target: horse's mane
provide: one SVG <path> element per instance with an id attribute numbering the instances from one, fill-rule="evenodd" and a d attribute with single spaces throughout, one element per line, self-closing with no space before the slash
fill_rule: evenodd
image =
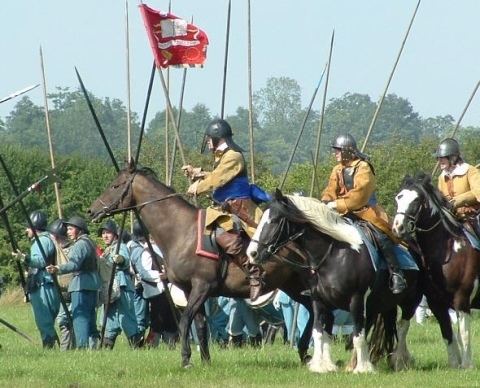
<path id="1" fill-rule="evenodd" d="M 432 215 L 439 214 L 443 224 L 451 233 L 457 236 L 461 234 L 462 225 L 454 216 L 451 211 L 452 207 L 445 196 L 435 187 L 432 185 L 431 176 L 423 172 L 419 172 L 413 177 L 407 175 L 402 182 L 402 189 L 412 189 L 417 191 L 424 196 L 428 203 Z"/>
<path id="2" fill-rule="evenodd" d="M 334 211 L 333 211 L 320 201 L 314 198 L 297 196 L 284 196 L 282 201 L 275 200 L 271 202 L 270 209 L 278 215 L 293 223 L 304 225 L 329 236 L 336 240 L 348 243 L 354 249 L 358 251 L 363 242 L 360 235 L 354 226 L 348 223 L 344 218 Z"/>

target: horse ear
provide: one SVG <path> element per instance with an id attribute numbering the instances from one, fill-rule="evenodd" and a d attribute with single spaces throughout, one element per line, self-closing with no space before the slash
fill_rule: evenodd
<path id="1" fill-rule="evenodd" d="M 280 201 L 284 198 L 283 194 L 279 188 L 277 188 L 275 189 L 274 198 L 275 200 Z"/>
<path id="2" fill-rule="evenodd" d="M 127 163 L 127 168 L 129 172 L 133 172 L 136 168 L 135 162 L 132 156 L 129 161 Z"/>

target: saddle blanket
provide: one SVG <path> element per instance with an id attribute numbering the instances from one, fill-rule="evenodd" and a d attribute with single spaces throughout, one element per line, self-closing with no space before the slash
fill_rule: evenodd
<path id="1" fill-rule="evenodd" d="M 463 228 L 464 233 L 473 248 L 480 251 L 480 240 L 467 229 L 465 228 Z"/>
<path id="2" fill-rule="evenodd" d="M 196 254 L 213 260 L 219 260 L 220 256 L 217 246 L 213 242 L 214 236 L 211 234 L 204 234 L 205 226 L 206 213 L 205 209 L 199 209 L 197 216 L 197 237 Z"/>
<path id="3" fill-rule="evenodd" d="M 382 270 L 387 270 L 388 268 L 386 261 L 384 260 L 379 251 L 374 245 L 361 228 L 355 225 L 361 236 L 363 241 L 367 248 L 375 271 Z M 414 270 L 418 271 L 419 269 L 415 261 L 409 252 L 406 248 L 400 245 L 394 245 L 394 253 L 396 257 L 399 264 L 400 269 L 405 270 Z"/>

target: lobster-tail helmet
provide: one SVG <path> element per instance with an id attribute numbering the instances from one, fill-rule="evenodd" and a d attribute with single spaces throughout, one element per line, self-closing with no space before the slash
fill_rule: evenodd
<path id="1" fill-rule="evenodd" d="M 458 143 L 455 139 L 451 138 L 447 138 L 440 142 L 440 143 L 436 151 L 435 155 L 437 158 L 444 157 L 456 156 L 460 156 L 460 148 Z"/>
<path id="2" fill-rule="evenodd" d="M 29 218 L 34 229 L 37 230 L 41 231 L 45 231 L 47 226 L 47 216 L 45 212 L 37 210 L 38 211 L 34 211 L 30 214 Z"/>
<path id="3" fill-rule="evenodd" d="M 342 160 L 347 160 L 345 161 L 351 160 L 357 158 L 364 159 L 364 160 L 369 158 L 358 150 L 356 141 L 352 135 L 347 133 L 348 134 L 343 134 L 339 135 L 335 138 L 331 144 L 332 148 L 341 150 Z"/>
<path id="4" fill-rule="evenodd" d="M 224 139 L 228 146 L 232 149 L 239 152 L 245 151 L 232 140 L 233 133 L 231 127 L 227 121 L 222 119 L 213 119 L 208 125 L 205 132 L 204 140 L 202 144 L 201 152 L 203 153 L 206 147 L 207 142 L 209 138 L 212 139 L 212 142 L 215 149 L 218 145 L 220 139 Z"/>
<path id="5" fill-rule="evenodd" d="M 70 225 L 75 227 L 81 230 L 82 231 L 86 234 L 90 233 L 89 232 L 88 227 L 86 222 L 82 217 L 78 216 L 72 216 L 69 220 L 65 222 L 65 225 Z"/>
<path id="6" fill-rule="evenodd" d="M 67 236 L 67 228 L 65 222 L 65 220 L 61 219 L 57 219 L 47 226 L 47 231 L 54 235 L 66 238 Z"/>

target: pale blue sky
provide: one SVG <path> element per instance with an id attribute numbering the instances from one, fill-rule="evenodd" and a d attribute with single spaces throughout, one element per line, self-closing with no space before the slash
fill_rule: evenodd
<path id="1" fill-rule="evenodd" d="M 302 88 L 303 102 L 307 105 L 327 58 L 330 38 L 333 27 L 336 33 L 328 98 L 339 97 L 348 92 L 367 93 L 376 101 L 383 90 L 417 1 L 413 0 L 294 0 L 252 0 L 253 54 L 253 86 L 255 90 L 264 86 L 268 77 L 287 76 L 297 80 Z M 78 87 L 73 66 L 78 67 L 86 85 L 95 95 L 119 98 L 126 102 L 125 27 L 125 0 L 1 0 L 0 5 L 0 48 L 1 58 L 0 98 L 31 84 L 40 82 L 39 45 L 43 47 L 49 92 L 56 86 Z M 422 117 L 450 114 L 457 120 L 480 75 L 480 0 L 423 0 L 389 91 L 409 100 Z M 208 34 L 210 42 L 205 69 L 189 69 L 184 107 L 189 109 L 197 102 L 205 103 L 214 115 L 220 112 L 227 0 L 172 0 L 172 13 L 187 20 L 194 16 L 194 22 Z M 239 105 L 247 107 L 247 71 L 246 0 L 232 0 L 231 36 L 226 108 L 227 113 L 233 113 Z M 140 113 L 143 107 L 152 58 L 147 39 L 137 6 L 138 0 L 129 0 L 132 95 L 132 109 Z M 480 126 L 480 94 L 474 100 L 464 120 L 464 124 Z M 160 110 L 164 107 L 163 93 L 157 78 L 150 111 Z M 172 69 L 172 101 L 177 104 L 182 70 Z M 146 3 L 153 8 L 167 10 L 168 0 L 153 0 Z M 0 105 L 0 116 L 5 117 L 19 98 Z M 41 87 L 28 94 L 36 103 L 43 104 Z M 321 98 L 317 99 L 315 110 L 321 107 Z"/>

